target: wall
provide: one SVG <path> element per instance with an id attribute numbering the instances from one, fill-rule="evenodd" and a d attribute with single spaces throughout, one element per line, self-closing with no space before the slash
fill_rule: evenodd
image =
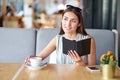
<path id="1" fill-rule="evenodd" d="M 117 44 L 119 44 L 118 49 L 118 54 L 119 58 L 118 59 L 118 64 L 120 68 L 120 0 L 117 0 L 117 28 L 119 35 L 118 33 L 119 37 L 119 40 L 118 38 L 119 43 Z"/>

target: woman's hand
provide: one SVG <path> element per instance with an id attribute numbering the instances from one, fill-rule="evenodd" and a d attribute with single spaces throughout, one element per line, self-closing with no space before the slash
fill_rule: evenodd
<path id="1" fill-rule="evenodd" d="M 30 58 L 35 56 L 33 55 L 28 56 L 25 60 L 24 63 L 25 64 L 30 63 Z"/>
<path id="2" fill-rule="evenodd" d="M 83 65 L 85 65 L 84 61 L 82 59 L 74 49 L 74 51 L 70 50 L 69 52 L 68 50 L 68 56 L 70 56 L 72 60 L 76 62 L 76 64 Z"/>

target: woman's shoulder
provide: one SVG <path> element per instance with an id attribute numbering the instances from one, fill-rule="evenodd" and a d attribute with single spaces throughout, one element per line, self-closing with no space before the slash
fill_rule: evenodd
<path id="1" fill-rule="evenodd" d="M 94 39 L 95 38 L 91 35 L 88 35 L 88 38 Z"/>
<path id="2" fill-rule="evenodd" d="M 56 35 L 56 37 L 57 39 L 63 37 L 63 35 L 58 35 L 60 34 Z"/>
<path id="3" fill-rule="evenodd" d="M 88 35 L 85 35 L 78 33 L 77 36 L 78 39 L 85 39 L 89 37 Z"/>
<path id="4" fill-rule="evenodd" d="M 95 43 L 95 40 L 93 36 L 89 35 L 88 34 L 88 38 L 91 38 L 91 41 Z"/>
<path id="5" fill-rule="evenodd" d="M 86 38 L 93 38 L 94 40 L 94 37 L 93 36 L 89 34 L 85 35 L 78 33 L 78 35 L 83 37 Z"/>
<path id="6" fill-rule="evenodd" d="M 91 38 L 93 41 L 94 39 L 94 37 L 93 36 L 88 34 L 89 35 L 85 35 L 78 33 L 78 38 L 82 39 Z"/>

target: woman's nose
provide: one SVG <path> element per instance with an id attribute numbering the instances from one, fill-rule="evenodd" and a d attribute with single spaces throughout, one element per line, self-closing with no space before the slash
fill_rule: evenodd
<path id="1" fill-rule="evenodd" d="M 70 25 L 70 21 L 67 21 L 66 24 L 68 27 Z"/>

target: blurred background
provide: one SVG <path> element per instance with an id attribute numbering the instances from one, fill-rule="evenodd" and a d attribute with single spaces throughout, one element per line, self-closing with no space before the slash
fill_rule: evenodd
<path id="1" fill-rule="evenodd" d="M 62 13 L 64 9 L 66 4 L 69 4 L 76 5 L 81 8 L 83 13 L 85 25 L 86 28 L 90 28 L 107 29 L 116 29 L 117 27 L 117 19 L 118 21 L 117 11 L 119 7 L 119 4 L 117 7 L 117 5 L 119 2 L 119 0 L 118 1 L 116 0 L 0 0 L 0 16 L 1 20 L 0 22 L 0 26 L 7 27 L 12 27 L 29 28 L 37 28 L 39 29 L 41 27 L 60 27 L 61 22 L 61 13 Z M 6 25 L 11 23 L 8 21 L 11 21 L 15 24 L 8 25 Z M 18 24 L 16 23 L 15 22 L 15 18 L 17 22 L 18 21 L 19 26 L 15 26 Z M 11 15 L 12 17 L 12 18 L 10 17 Z"/>

